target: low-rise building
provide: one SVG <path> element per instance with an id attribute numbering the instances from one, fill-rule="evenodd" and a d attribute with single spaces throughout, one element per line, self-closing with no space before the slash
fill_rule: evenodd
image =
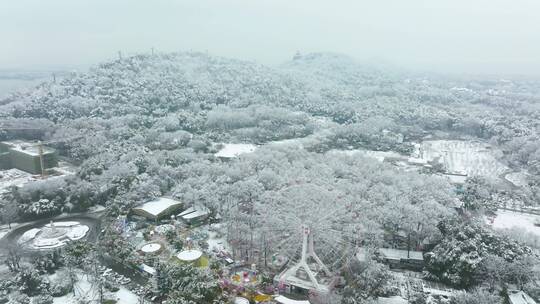
<path id="1" fill-rule="evenodd" d="M 378 297 L 377 300 L 377 304 L 408 304 L 409 302 L 401 297 L 399 296 L 395 296 L 391 297 Z"/>
<path id="2" fill-rule="evenodd" d="M 378 251 L 380 259 L 387 264 L 392 268 L 403 268 L 415 270 L 421 270 L 424 266 L 424 261 L 423 252 L 419 251 L 406 250 L 398 249 L 384 248 L 380 248 Z"/>
<path id="3" fill-rule="evenodd" d="M 211 213 L 209 209 L 203 206 L 199 206 L 197 205 L 189 208 L 183 211 L 182 213 L 178 214 L 178 217 L 180 217 L 187 223 L 191 225 L 200 223 L 204 221 L 209 217 Z"/>
<path id="4" fill-rule="evenodd" d="M 42 163 L 45 170 L 47 169 L 59 166 L 58 165 L 57 155 L 55 150 L 51 148 L 43 146 L 39 143 L 19 140 L 8 141 L 0 142 L 0 169 L 9 169 L 14 168 L 33 174 L 40 174 L 44 171 L 42 169 Z"/>
<path id="5" fill-rule="evenodd" d="M 526 293 L 522 291 L 510 291 L 508 295 L 508 299 L 510 304 L 536 304 L 536 301 L 533 299 Z"/>
<path id="6" fill-rule="evenodd" d="M 153 220 L 158 220 L 170 215 L 182 207 L 183 204 L 179 201 L 170 198 L 162 197 L 148 202 L 144 204 L 132 209 L 132 212 L 137 215 Z"/>
<path id="7" fill-rule="evenodd" d="M 312 303 L 308 300 L 296 300 L 288 298 L 282 295 L 279 295 L 274 298 L 274 299 L 277 303 L 284 304 L 309 304 Z"/>

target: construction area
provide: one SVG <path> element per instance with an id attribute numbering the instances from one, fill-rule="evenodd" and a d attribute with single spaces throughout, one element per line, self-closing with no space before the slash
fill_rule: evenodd
<path id="1" fill-rule="evenodd" d="M 10 192 L 13 187 L 21 187 L 30 182 L 69 175 L 74 173 L 72 166 L 68 163 L 60 161 L 56 150 L 46 146 L 42 143 L 38 141 L 30 141 L 18 139 L 0 142 L 0 197 Z"/>
<path id="2" fill-rule="evenodd" d="M 21 140 L 12 140 L 0 142 L 0 169 L 10 169 L 14 168 L 33 174 L 46 174 L 47 170 L 58 166 L 57 154 L 55 150 L 51 148 L 43 146 L 40 142 L 33 142 Z"/>

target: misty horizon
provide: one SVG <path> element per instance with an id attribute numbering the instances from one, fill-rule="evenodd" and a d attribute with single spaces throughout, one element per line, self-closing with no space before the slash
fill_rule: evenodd
<path id="1" fill-rule="evenodd" d="M 0 33 L 7 43 L 0 51 L 0 70 L 25 69 L 85 68 L 106 60 L 115 59 L 120 50 L 125 56 L 137 53 L 150 53 L 152 48 L 160 52 L 191 51 L 208 52 L 212 55 L 252 61 L 266 65 L 277 65 L 290 60 L 295 53 L 332 52 L 348 55 L 361 63 L 390 65 L 413 71 L 477 75 L 519 75 L 538 76 L 540 65 L 540 45 L 535 44 L 540 25 L 533 14 L 540 9 L 540 3 L 533 1 L 476 1 L 472 3 L 460 1 L 429 3 L 418 0 L 401 3 L 394 1 L 384 1 L 374 4 L 341 1 L 330 3 L 307 1 L 261 1 L 256 3 L 237 0 L 225 3 L 208 0 L 175 2 L 155 1 L 148 3 L 121 1 L 94 1 L 90 4 L 61 0 L 44 3 L 35 0 L 0 3 Z"/>

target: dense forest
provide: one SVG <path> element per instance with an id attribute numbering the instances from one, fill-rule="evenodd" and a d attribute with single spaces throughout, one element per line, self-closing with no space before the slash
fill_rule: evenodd
<path id="1" fill-rule="evenodd" d="M 74 73 L 56 81 L 44 83 L 27 93 L 15 93 L 0 101 L 0 121 L 3 126 L 30 128 L 59 152 L 61 157 L 78 166 L 76 174 L 64 179 L 52 179 L 15 189 L 4 205 L 16 204 L 20 218 L 30 219 L 67 212 L 81 212 L 97 204 L 106 206 L 108 215 L 117 216 L 150 199 L 164 195 L 174 196 L 189 205 L 202 204 L 236 224 L 229 233 L 238 236 L 241 244 L 264 237 L 265 227 L 280 224 L 265 221 L 268 209 L 284 210 L 292 207 L 304 221 L 318 220 L 313 209 L 320 204 L 355 215 L 354 219 L 343 216 L 341 223 L 355 226 L 355 241 L 365 246 L 379 246 L 384 242 L 398 242 L 397 236 L 405 237 L 409 248 L 425 247 L 432 250 L 427 269 L 431 278 L 462 288 L 472 288 L 483 282 L 482 275 L 491 270 L 487 262 L 528 267 L 531 249 L 507 237 L 493 236 L 474 218 L 477 213 L 492 208 L 494 200 L 519 199 L 524 205 L 535 206 L 540 199 L 540 83 L 528 80 L 481 79 L 421 74 L 362 65 L 341 54 L 318 53 L 295 56 L 290 62 L 274 67 L 198 53 L 139 55 L 100 64 L 83 73 Z M 330 153 L 335 150 L 393 151 L 410 156 L 414 143 L 427 138 L 476 140 L 489 143 L 502 151 L 496 158 L 513 170 L 527 172 L 527 184 L 521 188 L 502 185 L 498 177 L 469 178 L 459 189 L 432 171 L 409 171 L 362 156 Z M 224 162 L 214 155 L 222 143 L 251 143 L 259 147 L 254 153 Z M 461 222 L 455 202 L 464 202 L 471 221 Z M 466 261 L 451 248 L 464 248 L 471 257 Z M 0 139 L 9 139 L 21 135 L 3 130 Z M 472 240 L 461 240 L 462 231 L 477 236 Z M 507 280 L 526 284 L 531 278 L 512 278 Z M 492 250 L 469 249 L 482 247 L 485 242 L 491 244 Z M 265 239 L 258 246 L 275 246 Z"/>

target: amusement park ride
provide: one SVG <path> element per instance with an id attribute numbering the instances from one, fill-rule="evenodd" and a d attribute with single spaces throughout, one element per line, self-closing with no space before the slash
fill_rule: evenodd
<path id="1" fill-rule="evenodd" d="M 355 211 L 349 202 L 343 201 L 338 192 L 324 185 L 309 184 L 293 185 L 279 194 L 284 198 L 277 197 L 272 208 L 267 209 L 258 219 L 259 225 L 258 232 L 271 250 L 273 259 L 272 264 L 276 264 L 274 268 L 279 271 L 273 280 L 281 292 L 307 294 L 329 294 L 340 279 L 339 274 L 357 250 L 358 237 L 362 228 Z"/>
<path id="2" fill-rule="evenodd" d="M 315 252 L 314 247 L 313 234 L 308 226 L 303 226 L 302 233 L 302 248 L 300 260 L 295 264 L 278 275 L 276 279 L 283 285 L 296 287 L 306 290 L 314 290 L 320 293 L 328 293 L 335 282 L 335 277 L 325 264 L 322 261 Z"/>

